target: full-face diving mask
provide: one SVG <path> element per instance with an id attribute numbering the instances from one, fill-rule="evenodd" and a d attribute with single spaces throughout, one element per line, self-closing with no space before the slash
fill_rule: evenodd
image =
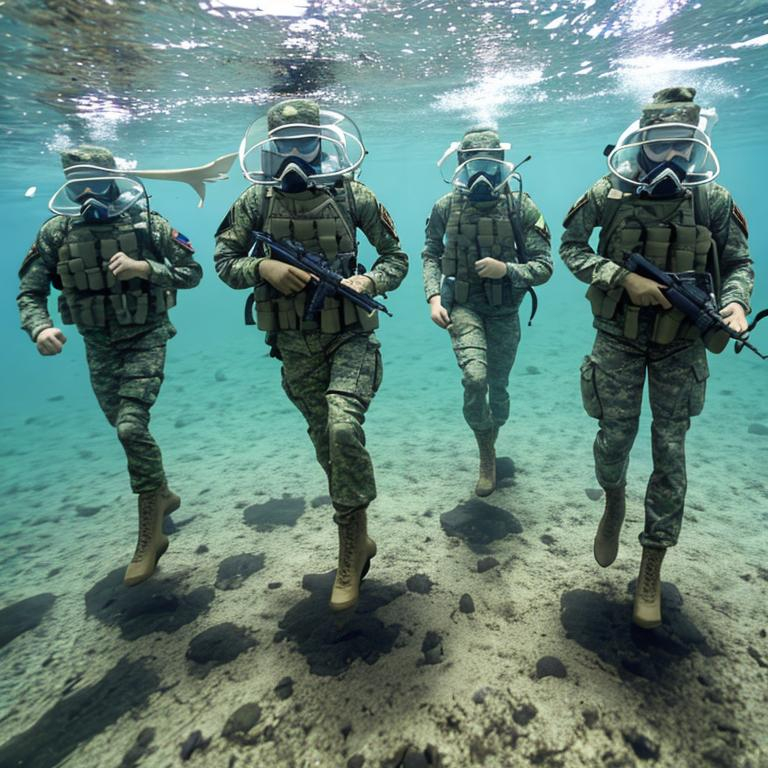
<path id="1" fill-rule="evenodd" d="M 251 183 L 279 188 L 283 192 L 293 193 L 320 186 L 332 186 L 344 176 L 354 176 L 361 165 L 366 152 L 359 130 L 352 120 L 337 111 L 321 109 L 319 113 L 319 124 L 297 123 L 285 124 L 268 131 L 265 117 L 251 124 L 242 141 L 239 152 L 240 164 L 244 175 Z"/>
<path id="2" fill-rule="evenodd" d="M 624 133 L 608 156 L 608 165 L 611 173 L 634 190 L 636 194 L 649 197 L 669 197 L 681 194 L 685 189 L 709 183 L 719 175 L 719 161 L 711 146 L 711 141 L 707 132 L 708 122 L 712 123 L 713 114 L 702 115 L 699 126 L 682 123 L 663 123 L 642 127 L 636 121 Z"/>
<path id="3" fill-rule="evenodd" d="M 113 220 L 135 205 L 143 205 L 148 209 L 148 196 L 142 183 L 135 178 L 125 175 L 124 171 L 113 169 L 106 169 L 90 165 L 74 165 L 65 170 L 66 182 L 54 194 L 48 204 L 49 209 L 54 213 L 70 217 L 82 216 L 88 223 L 99 223 Z"/>
<path id="4" fill-rule="evenodd" d="M 515 165 L 504 160 L 504 150 L 509 149 L 510 145 L 506 143 L 496 147 L 482 147 L 460 150 L 460 142 L 453 142 L 438 162 L 443 180 L 453 186 L 473 202 L 489 202 L 497 199 L 502 189 L 515 175 Z M 455 157 L 456 167 L 450 160 Z"/>

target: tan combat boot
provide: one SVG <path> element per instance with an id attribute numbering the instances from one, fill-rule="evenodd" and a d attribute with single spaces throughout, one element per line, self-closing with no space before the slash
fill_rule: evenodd
<path id="1" fill-rule="evenodd" d="M 330 608 L 335 611 L 343 611 L 355 606 L 358 602 L 360 583 L 368 571 L 371 559 L 377 552 L 376 543 L 367 536 L 367 506 L 353 511 L 350 522 L 338 525 L 339 541 L 339 551 L 338 566 L 330 600 Z"/>
<path id="2" fill-rule="evenodd" d="M 642 557 L 639 575 L 636 583 L 633 616 L 634 623 L 641 628 L 650 629 L 658 626 L 662 623 L 661 614 L 661 603 L 660 570 L 666 549 L 643 547 Z"/>
<path id="3" fill-rule="evenodd" d="M 495 490 L 496 484 L 496 460 L 494 444 L 498 430 L 492 429 L 481 432 L 475 432 L 475 436 L 478 444 L 480 460 L 479 476 L 475 491 L 476 495 L 481 496 L 488 496 Z"/>
<path id="4" fill-rule="evenodd" d="M 139 494 L 138 498 L 139 526 L 138 543 L 132 560 L 125 572 L 124 581 L 125 586 L 134 586 L 148 579 L 154 572 L 157 562 L 167 549 L 169 540 L 163 533 L 163 518 L 180 507 L 180 498 L 165 485 L 158 490 Z"/>
<path id="5" fill-rule="evenodd" d="M 593 550 L 595 559 L 603 568 L 612 564 L 616 558 L 619 546 L 619 540 L 621 529 L 625 514 L 625 489 L 623 485 L 621 488 L 605 489 L 605 508 L 596 533 Z"/>

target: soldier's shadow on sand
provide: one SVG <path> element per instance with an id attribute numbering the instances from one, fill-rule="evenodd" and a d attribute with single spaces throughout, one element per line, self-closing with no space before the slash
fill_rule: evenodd
<path id="1" fill-rule="evenodd" d="M 504 538 L 509 535 L 522 533 L 524 527 L 511 512 L 477 497 L 473 497 L 440 516 L 441 526 L 447 535 L 463 540 L 472 551 L 478 554 L 487 554 L 490 550 L 489 545 Z M 500 457 L 496 459 L 497 489 L 509 487 L 515 484 L 516 467 L 510 457 Z"/>
<path id="2" fill-rule="evenodd" d="M 623 679 L 631 681 L 638 677 L 657 682 L 663 681 L 674 664 L 696 652 L 707 657 L 717 655 L 717 651 L 710 647 L 705 637 L 682 611 L 683 598 L 673 583 L 662 582 L 662 625 L 654 630 L 642 630 L 631 623 L 632 600 L 623 601 L 610 600 L 600 593 L 579 589 L 566 592 L 561 596 L 561 622 L 567 637 L 598 656 L 601 660 L 614 666 Z M 628 585 L 629 595 L 634 595 L 634 581 Z"/>
<path id="3" fill-rule="evenodd" d="M 377 610 L 406 593 L 405 584 L 389 585 L 367 577 L 362 583 L 359 603 L 354 611 L 335 614 L 329 610 L 328 601 L 335 575 L 335 570 L 322 574 L 306 574 L 301 584 L 310 594 L 287 611 L 274 638 L 275 642 L 290 640 L 307 660 L 311 673 L 320 676 L 337 676 L 346 670 L 358 658 L 370 665 L 392 650 L 400 633 L 401 625 L 396 623 L 387 625 L 374 615 Z"/>

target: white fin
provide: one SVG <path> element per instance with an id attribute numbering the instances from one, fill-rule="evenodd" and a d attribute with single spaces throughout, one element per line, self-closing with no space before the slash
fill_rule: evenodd
<path id="1" fill-rule="evenodd" d="M 202 207 L 205 199 L 205 183 L 211 183 L 228 178 L 228 173 L 234 161 L 238 157 L 238 153 L 228 153 L 203 166 L 191 168 L 162 170 L 130 170 L 125 172 L 125 176 L 134 176 L 140 178 L 182 182 L 191 185 L 199 197 L 198 207 Z"/>

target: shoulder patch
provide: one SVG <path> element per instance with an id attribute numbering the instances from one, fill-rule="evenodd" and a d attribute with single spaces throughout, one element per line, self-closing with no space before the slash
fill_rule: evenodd
<path id="1" fill-rule="evenodd" d="M 171 233 L 172 240 L 191 253 L 194 253 L 195 251 L 189 239 L 184 235 L 177 230 L 172 228 Z"/>
<path id="2" fill-rule="evenodd" d="M 34 260 L 40 255 L 36 244 L 33 244 L 29 249 L 22 263 L 18 273 L 20 279 L 25 275 L 25 274 Z"/>
<path id="3" fill-rule="evenodd" d="M 588 194 L 584 193 L 571 207 L 566 216 L 563 222 L 563 226 L 567 227 L 570 221 L 575 214 L 581 208 L 588 202 Z"/>
<path id="4" fill-rule="evenodd" d="M 381 221 L 385 228 L 392 237 L 399 241 L 398 235 L 397 235 L 394 222 L 391 216 L 383 204 L 379 203 L 379 213 Z"/>
<path id="5" fill-rule="evenodd" d="M 234 218 L 234 207 L 231 207 L 220 224 L 215 233 L 215 237 L 217 237 L 221 234 L 229 229 L 233 226 Z"/>
<path id="6" fill-rule="evenodd" d="M 534 227 L 539 234 L 548 242 L 551 240 L 551 236 L 550 231 L 542 214 L 540 214 L 537 220 L 534 225 Z"/>
<path id="7" fill-rule="evenodd" d="M 731 210 L 731 214 L 734 219 L 745 236 L 748 237 L 748 225 L 745 217 L 741 210 L 733 202 Z"/>

